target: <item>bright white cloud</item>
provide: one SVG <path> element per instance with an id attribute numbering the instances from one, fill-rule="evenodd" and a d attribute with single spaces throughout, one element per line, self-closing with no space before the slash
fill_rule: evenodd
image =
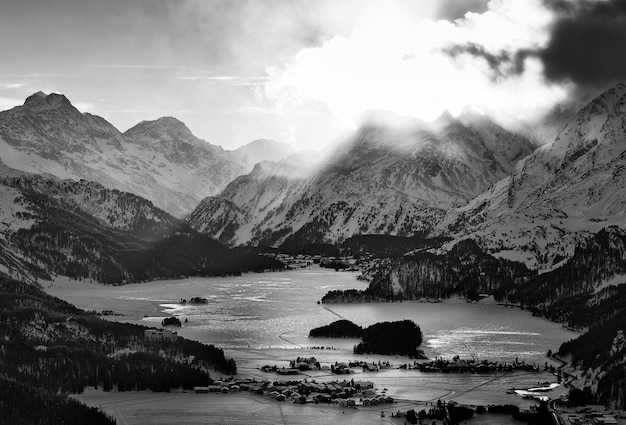
<path id="1" fill-rule="evenodd" d="M 283 110 L 311 103 L 324 105 L 347 125 L 355 125 L 365 110 L 386 110 L 431 121 L 446 110 L 456 115 L 465 107 L 471 105 L 502 121 L 533 120 L 567 97 L 567 88 L 545 82 L 540 61 L 530 55 L 523 59 L 523 72 L 513 73 L 515 54 L 519 51 L 536 51 L 547 43 L 553 16 L 540 0 L 492 0 L 485 14 L 468 13 L 464 18 L 455 22 L 424 20 L 416 21 L 414 15 L 406 14 L 399 8 L 365 14 L 350 36 L 336 36 L 319 47 L 301 50 L 288 64 L 267 69 L 269 80 L 265 86 L 265 95 Z M 467 46 L 469 42 L 485 53 L 505 61 L 499 73 L 495 71 L 485 56 L 462 53 L 451 55 L 445 51 L 452 46 Z"/>

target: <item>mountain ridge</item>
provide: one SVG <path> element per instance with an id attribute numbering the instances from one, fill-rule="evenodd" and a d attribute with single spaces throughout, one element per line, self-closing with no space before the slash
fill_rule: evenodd
<path id="1" fill-rule="evenodd" d="M 205 197 L 219 193 L 232 179 L 248 171 L 257 158 L 265 159 L 253 143 L 252 147 L 243 146 L 236 151 L 226 151 L 195 136 L 183 122 L 171 116 L 141 122 L 122 133 L 102 117 L 80 112 L 63 94 L 38 92 L 26 98 L 24 104 L 0 113 L 0 160 L 14 169 L 40 174 L 49 173 L 60 178 L 85 179 L 99 182 L 107 187 L 131 192 L 151 200 L 158 206 L 179 217 L 186 215 Z M 288 153 L 287 145 L 276 143 L 273 149 L 265 153 L 279 156 L 282 148 Z M 245 161 L 239 158 L 243 154 Z"/>

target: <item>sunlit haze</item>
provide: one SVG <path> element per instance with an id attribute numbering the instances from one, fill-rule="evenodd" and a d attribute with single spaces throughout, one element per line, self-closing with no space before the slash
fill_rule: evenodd
<path id="1" fill-rule="evenodd" d="M 59 0 L 37 4 L 29 1 L 7 0 L 0 5 L 0 49 L 3 54 L 3 68 L 0 77 L 0 110 L 21 104 L 27 96 L 37 91 L 64 93 L 81 111 L 101 115 L 123 132 L 140 121 L 171 115 L 186 123 L 196 135 L 230 150 L 261 137 L 291 143 L 298 149 L 320 149 L 341 138 L 360 124 L 364 111 L 380 110 L 431 121 L 447 110 L 454 116 L 469 105 L 509 126 L 532 122 L 570 97 L 576 88 L 569 78 L 547 79 L 542 52 L 548 46 L 558 13 L 545 0 L 389 1 L 225 1 L 179 0 L 131 1 Z"/>

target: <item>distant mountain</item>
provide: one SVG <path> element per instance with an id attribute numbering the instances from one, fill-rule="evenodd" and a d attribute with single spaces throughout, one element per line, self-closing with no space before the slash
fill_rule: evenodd
<path id="1" fill-rule="evenodd" d="M 229 153 L 194 136 L 184 124 L 175 118 L 167 117 L 142 122 L 122 134 L 103 118 L 78 111 L 64 95 L 39 92 L 27 98 L 23 105 L 0 113 L 0 159 L 10 167 L 29 172 L 51 174 L 61 178 L 84 179 L 98 182 L 109 188 L 131 192 L 151 200 L 158 206 L 179 217 L 187 214 L 206 196 L 218 194 L 233 178 L 247 171 L 247 162 L 238 163 L 226 158 Z M 244 159 L 254 161 L 254 154 L 248 154 Z"/>
<path id="2" fill-rule="evenodd" d="M 456 235 L 460 238 L 471 237 L 495 254 L 525 261 L 530 266 L 553 267 L 574 253 L 575 244 L 608 225 L 626 226 L 626 86 L 621 84 L 604 93 L 584 107 L 563 128 L 553 142 L 543 146 L 518 163 L 513 173 L 467 204 L 449 212 L 437 228 L 437 233 L 443 235 Z"/>
<path id="3" fill-rule="evenodd" d="M 309 155 L 295 154 L 277 163 L 268 161 L 258 163 L 250 173 L 237 178 L 218 196 L 205 198 L 187 219 L 189 225 L 200 232 L 215 238 L 221 242 L 231 246 L 248 242 L 253 238 L 262 241 L 274 226 L 279 226 L 284 217 L 286 206 L 291 205 L 299 199 L 302 189 L 314 167 Z"/>
<path id="4" fill-rule="evenodd" d="M 311 243 L 336 243 L 358 234 L 411 235 L 420 232 L 429 232 L 449 208 L 463 205 L 509 173 L 517 161 L 530 153 L 534 147 L 528 140 L 507 131 L 482 116 L 467 115 L 458 119 L 445 115 L 432 125 L 416 122 L 398 129 L 376 123 L 365 125 L 353 137 L 338 148 L 323 167 L 304 168 L 297 159 L 289 158 L 277 164 L 261 164 L 247 176 L 236 179 L 218 196 L 205 199 L 189 218 L 191 226 L 228 244 L 285 244 L 290 247 Z"/>
<path id="5" fill-rule="evenodd" d="M 222 151 L 221 156 L 244 167 L 245 173 L 250 173 L 256 164 L 265 161 L 272 161 L 277 162 L 282 160 L 295 153 L 293 147 L 289 144 L 266 139 L 259 139 L 251 142 L 232 151 Z"/>
<path id="6" fill-rule="evenodd" d="M 150 202 L 133 194 L 105 188 L 100 184 L 83 180 L 77 181 L 31 175 L 0 178 L 0 272 L 25 280 L 48 279 L 54 275 L 62 275 L 77 279 L 90 279 L 103 283 L 123 283 L 198 275 L 237 274 L 249 270 L 280 268 L 281 264 L 267 258 L 233 252 L 214 240 L 193 230 L 182 221 L 173 217 Z"/>

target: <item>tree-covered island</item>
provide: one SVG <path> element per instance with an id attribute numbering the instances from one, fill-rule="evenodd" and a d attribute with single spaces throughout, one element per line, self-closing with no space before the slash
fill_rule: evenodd
<path id="1" fill-rule="evenodd" d="M 343 319 L 322 327 L 312 329 L 308 337 L 328 337 L 332 338 L 351 337 L 357 337 L 363 340 L 354 347 L 355 354 L 365 354 L 402 355 L 414 358 L 424 358 L 423 352 L 419 348 L 423 340 L 423 336 L 419 326 L 410 320 L 377 323 L 366 328 L 361 327 L 347 320 Z"/>

